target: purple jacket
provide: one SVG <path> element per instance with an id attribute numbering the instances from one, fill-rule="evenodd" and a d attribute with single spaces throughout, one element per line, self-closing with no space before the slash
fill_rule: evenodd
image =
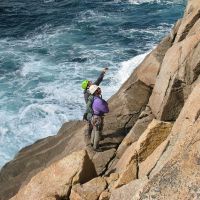
<path id="1" fill-rule="evenodd" d="M 107 113 L 109 112 L 108 103 L 106 101 L 99 97 L 95 96 L 93 101 L 92 108 L 94 112 L 94 116 L 95 115 L 101 116 L 105 114 L 103 113 Z"/>

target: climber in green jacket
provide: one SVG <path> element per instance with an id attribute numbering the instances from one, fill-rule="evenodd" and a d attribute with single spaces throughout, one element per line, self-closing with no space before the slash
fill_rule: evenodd
<path id="1" fill-rule="evenodd" d="M 92 99 L 94 98 L 90 97 L 90 98 L 88 97 L 92 94 L 90 94 L 89 88 L 91 85 L 95 85 L 99 86 L 99 85 L 102 81 L 106 72 L 107 72 L 108 68 L 107 67 L 103 69 L 96 81 L 93 82 L 89 80 L 84 80 L 82 83 L 82 89 L 84 89 L 84 96 L 85 102 L 87 106 L 86 111 L 86 113 L 84 113 L 83 120 L 86 120 L 88 123 L 88 127 L 86 132 L 86 136 L 90 138 L 91 136 L 91 132 L 92 134 L 93 127 L 91 123 L 91 118 L 90 120 L 87 116 L 87 113 L 88 107 L 92 105 Z M 89 103 L 88 101 L 89 98 Z"/>
<path id="2" fill-rule="evenodd" d="M 82 83 L 82 87 L 84 90 L 84 98 L 87 105 L 88 98 L 90 94 L 89 89 L 89 88 L 91 85 L 95 85 L 99 86 L 103 79 L 106 72 L 107 72 L 108 68 L 107 67 L 103 69 L 96 81 L 93 82 L 89 80 L 84 80 Z"/>

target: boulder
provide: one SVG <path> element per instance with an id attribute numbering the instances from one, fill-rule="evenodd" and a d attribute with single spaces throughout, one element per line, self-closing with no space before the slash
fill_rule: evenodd
<path id="1" fill-rule="evenodd" d="M 111 97 L 110 101 L 109 99 L 109 104 L 110 112 L 109 114 L 105 116 L 105 120 L 104 131 L 105 132 L 109 130 L 114 130 L 115 133 L 120 132 L 125 134 L 133 125 L 136 121 L 139 116 L 141 111 L 145 108 L 150 96 L 152 89 L 140 80 L 136 80 L 136 81 L 132 83 L 126 87 L 122 87 L 118 93 Z"/>
<path id="2" fill-rule="evenodd" d="M 124 170 L 119 173 L 119 177 L 117 181 L 114 183 L 113 188 L 117 188 L 122 186 L 125 185 L 133 180 L 135 180 L 138 176 L 138 167 L 137 160 L 133 159 L 127 166 Z"/>
<path id="3" fill-rule="evenodd" d="M 113 188 L 117 188 L 128 183 L 133 180 L 137 178 L 137 153 L 135 147 L 136 149 L 136 143 L 133 143 L 125 152 L 122 157 L 118 160 L 116 165 L 113 165 L 113 167 L 112 171 L 115 171 L 116 176 L 113 177 L 116 177 L 118 176 L 117 180 L 113 180 L 112 182 L 112 186 L 110 183 L 109 188 L 111 191 Z M 113 176 L 113 173 L 109 175 L 112 176 Z M 113 179 L 111 178 L 110 178 L 111 180 Z M 108 182 L 109 184 L 109 181 Z"/>
<path id="4" fill-rule="evenodd" d="M 79 184 L 72 187 L 71 193 L 70 196 L 70 200 L 98 200 L 102 192 L 106 189 L 107 185 L 107 184 L 104 178 L 100 177 L 97 177 L 86 183 L 82 185 Z"/>
<path id="5" fill-rule="evenodd" d="M 149 125 L 148 127 L 141 136 L 138 141 L 129 146 L 121 157 L 117 163 L 115 167 L 115 170 L 118 174 L 122 170 L 126 168 L 133 159 L 135 159 L 139 161 L 140 162 L 144 161 L 157 147 L 166 139 L 170 132 L 172 127 L 172 124 L 168 122 L 163 122 L 154 119 Z"/>
<path id="6" fill-rule="evenodd" d="M 139 193 L 141 187 L 142 189 L 142 186 L 148 182 L 148 179 L 146 178 L 142 178 L 144 179 L 138 179 L 131 182 L 126 185 L 123 186 L 114 190 L 112 190 L 110 200 L 132 200 L 133 195 L 137 195 L 135 194 Z"/>
<path id="7" fill-rule="evenodd" d="M 103 191 L 105 192 L 102 192 L 98 200 L 109 200 L 110 198 L 111 193 L 107 191 Z"/>
<path id="8" fill-rule="evenodd" d="M 89 157 L 86 151 L 82 150 L 82 151 L 72 153 L 72 154 L 52 164 L 48 167 L 31 178 L 30 182 L 20 189 L 19 192 L 10 200 L 31 200 L 35 199 L 39 200 L 48 199 L 66 198 L 69 196 L 70 190 L 73 185 L 77 183 L 84 183 L 96 176 L 96 172 L 94 166 Z"/>
<path id="9" fill-rule="evenodd" d="M 115 166 L 115 171 L 116 173 L 120 173 L 125 169 L 126 169 L 129 164 L 130 164 L 132 160 L 136 160 L 138 155 L 137 156 L 137 151 L 136 146 L 137 148 L 137 142 L 134 143 L 127 148 L 127 149 L 122 156 L 118 161 L 116 165 Z"/>
<path id="10" fill-rule="evenodd" d="M 95 154 L 93 158 L 92 159 L 93 163 L 94 163 L 97 174 L 98 175 L 102 174 L 106 169 L 106 167 L 111 159 L 114 157 L 116 149 L 115 151 L 115 149 L 111 149 L 109 150 L 100 152 Z"/>

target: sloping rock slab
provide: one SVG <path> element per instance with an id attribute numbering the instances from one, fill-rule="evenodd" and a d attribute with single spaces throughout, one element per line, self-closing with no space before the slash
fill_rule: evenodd
<path id="1" fill-rule="evenodd" d="M 173 124 L 168 122 L 164 122 L 157 120 L 154 119 L 149 125 L 148 127 L 142 135 L 137 142 L 136 150 L 138 155 L 138 161 L 141 162 L 145 160 L 149 155 L 151 155 L 154 150 L 164 141 L 165 141 L 169 134 L 170 134 Z"/>
<path id="2" fill-rule="evenodd" d="M 83 151 L 76 152 L 52 164 L 48 167 L 33 177 L 28 184 L 20 189 L 16 196 L 10 199 L 13 200 L 41 200 L 51 198 L 59 198 L 63 197 L 67 198 L 69 194 L 71 186 L 77 183 L 82 183 L 86 182 L 96 176 L 96 172 L 93 164 L 89 158 L 86 151 L 82 150 Z"/>
<path id="3" fill-rule="evenodd" d="M 33 144 L 22 149 L 16 156 L 13 160 L 8 163 L 1 169 L 0 174 L 0 183 L 1 187 L 0 192 L 0 200 L 6 200 L 15 195 L 19 189 L 21 185 L 26 184 L 30 179 L 32 177 L 38 172 L 57 160 L 58 160 L 70 154 L 71 152 L 78 151 L 85 148 L 84 135 L 85 123 L 78 121 L 74 121 L 63 124 L 57 135 L 48 137 L 44 139 L 39 140 Z M 76 142 L 79 141 L 79 143 Z"/>
<path id="4" fill-rule="evenodd" d="M 169 142 L 166 140 L 158 146 L 150 156 L 148 156 L 146 160 L 139 164 L 139 178 L 142 178 L 146 176 L 150 176 L 149 175 L 152 170 L 156 165 L 156 164 L 161 156 L 162 156 L 163 153 L 166 149 Z"/>

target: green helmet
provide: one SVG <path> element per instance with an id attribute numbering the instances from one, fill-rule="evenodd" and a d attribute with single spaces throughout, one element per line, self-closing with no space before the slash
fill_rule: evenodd
<path id="1" fill-rule="evenodd" d="M 89 81 L 90 80 L 84 80 L 82 83 L 82 88 L 85 89 L 87 88 Z"/>

